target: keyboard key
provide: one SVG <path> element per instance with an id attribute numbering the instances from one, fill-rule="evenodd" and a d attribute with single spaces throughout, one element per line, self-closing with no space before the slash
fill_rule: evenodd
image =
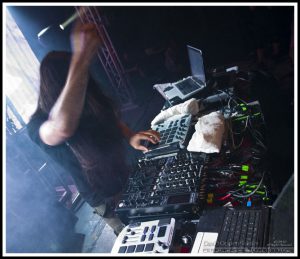
<path id="1" fill-rule="evenodd" d="M 130 247 L 129 245 L 126 253 L 133 253 L 135 251 L 136 245 L 131 245 Z"/>
<path id="2" fill-rule="evenodd" d="M 162 226 L 164 227 L 160 227 L 159 230 L 157 237 L 161 237 L 165 236 L 167 228 L 167 226 Z"/>
<path id="3" fill-rule="evenodd" d="M 147 225 L 144 229 L 143 233 L 146 234 L 149 229 L 149 227 Z"/>
<path id="4" fill-rule="evenodd" d="M 151 241 L 153 240 L 154 234 L 152 232 L 149 236 L 148 240 Z"/>
<path id="5" fill-rule="evenodd" d="M 156 226 L 155 225 L 151 227 L 151 233 L 154 233 L 155 229 L 156 231 Z"/>
<path id="6" fill-rule="evenodd" d="M 125 253 L 127 249 L 127 246 L 121 246 L 119 249 L 118 253 Z"/>
<path id="7" fill-rule="evenodd" d="M 154 245 L 154 243 L 148 243 L 146 246 L 144 251 L 146 252 L 149 251 L 153 251 Z"/>
<path id="8" fill-rule="evenodd" d="M 146 235 L 144 235 L 146 234 L 142 235 L 141 240 L 141 242 L 145 241 Z"/>
<path id="9" fill-rule="evenodd" d="M 145 244 L 140 244 L 138 245 L 137 246 L 137 247 L 135 251 L 135 253 L 139 252 L 143 252 L 145 247 Z"/>

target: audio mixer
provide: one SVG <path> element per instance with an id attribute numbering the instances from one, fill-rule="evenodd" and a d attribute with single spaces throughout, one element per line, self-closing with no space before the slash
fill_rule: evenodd
<path id="1" fill-rule="evenodd" d="M 146 219 L 156 219 L 163 215 L 167 214 L 176 217 L 188 217 L 196 213 L 199 208 L 201 201 L 205 199 L 205 177 L 202 168 L 207 157 L 204 153 L 195 153 L 182 151 L 175 155 L 171 155 L 167 157 L 149 160 L 144 159 L 139 161 L 137 171 L 129 178 L 126 191 L 123 194 L 115 210 L 124 223 L 131 220 Z"/>

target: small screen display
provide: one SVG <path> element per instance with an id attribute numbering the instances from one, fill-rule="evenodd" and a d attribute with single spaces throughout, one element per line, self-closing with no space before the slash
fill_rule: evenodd
<path id="1" fill-rule="evenodd" d="M 183 194 L 185 195 L 180 195 L 170 196 L 168 199 L 167 204 L 175 204 L 184 203 L 188 203 L 190 199 L 190 195 L 188 194 Z"/>

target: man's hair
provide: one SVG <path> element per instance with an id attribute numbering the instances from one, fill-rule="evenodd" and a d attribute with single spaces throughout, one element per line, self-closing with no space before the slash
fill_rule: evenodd
<path id="1" fill-rule="evenodd" d="M 113 188 L 106 183 L 117 181 L 119 171 L 124 170 L 124 166 L 120 169 L 116 168 L 121 158 L 120 144 L 122 141 L 122 135 L 119 126 L 116 111 L 111 100 L 104 95 L 94 79 L 89 74 L 89 79 L 86 94 L 86 98 L 78 127 L 74 135 L 68 140 L 68 144 L 80 163 L 89 183 L 96 188 L 105 190 L 106 193 L 113 192 Z M 66 83 L 67 78 L 71 61 L 72 54 L 68 52 L 58 51 L 52 51 L 47 54 L 42 61 L 40 67 L 40 90 L 37 109 L 32 117 L 38 116 L 39 114 L 48 115 L 53 107 Z"/>

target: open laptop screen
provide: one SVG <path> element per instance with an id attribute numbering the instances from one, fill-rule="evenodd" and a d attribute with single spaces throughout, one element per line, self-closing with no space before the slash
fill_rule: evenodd
<path id="1" fill-rule="evenodd" d="M 191 46 L 187 45 L 189 59 L 191 71 L 192 76 L 199 78 L 203 83 L 206 83 L 206 81 L 204 67 L 202 52 L 202 51 Z"/>

